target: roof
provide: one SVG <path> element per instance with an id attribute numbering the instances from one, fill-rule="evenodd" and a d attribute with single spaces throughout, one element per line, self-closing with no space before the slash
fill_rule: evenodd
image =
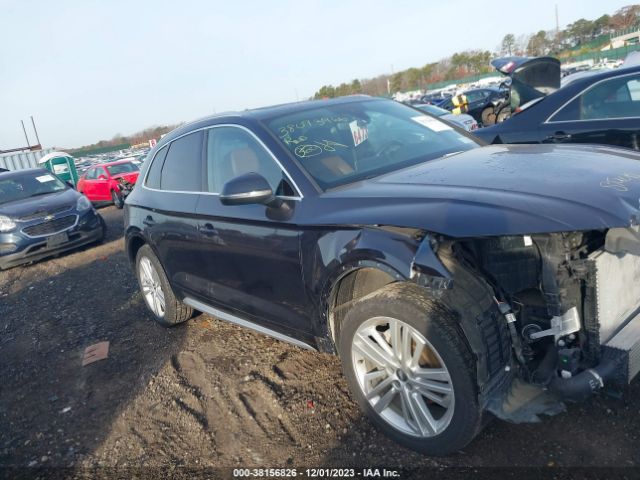
<path id="1" fill-rule="evenodd" d="M 259 120 L 277 115 L 284 115 L 321 107 L 326 106 L 353 103 L 367 99 L 373 100 L 377 98 L 364 95 L 351 95 L 348 96 L 322 100 L 310 100 L 281 104 L 250 109 L 238 112 L 229 112 L 217 114 L 211 116 L 198 119 L 185 125 L 187 127 L 192 124 L 227 117 L 245 117 L 254 118 Z"/>
<path id="2" fill-rule="evenodd" d="M 126 163 L 131 163 L 132 159 L 128 158 L 124 159 L 116 160 L 108 162 L 100 163 L 91 166 L 109 166 L 121 164 Z"/>
<path id="3" fill-rule="evenodd" d="M 258 119 L 262 119 L 278 115 L 284 115 L 316 108 L 321 108 L 325 106 L 355 103 L 364 100 L 377 100 L 377 98 L 366 95 L 350 95 L 331 99 L 315 100 L 311 100 L 282 104 L 258 108 L 246 111 L 247 115 Z"/>
<path id="4" fill-rule="evenodd" d="M 41 168 L 30 168 L 28 169 L 14 170 L 4 171 L 0 170 L 0 179 L 4 179 L 21 176 L 27 173 L 50 173 L 49 171 Z"/>
<path id="5" fill-rule="evenodd" d="M 181 126 L 163 137 L 158 143 L 156 148 L 160 148 L 177 137 L 196 128 L 206 127 L 217 120 L 226 119 L 239 119 L 264 120 L 274 116 L 291 114 L 316 108 L 321 108 L 327 106 L 355 103 L 365 100 L 370 101 L 392 101 L 387 99 L 383 99 L 366 95 L 352 95 L 348 96 L 322 100 L 311 100 L 296 102 L 245 110 L 240 112 L 229 112 L 217 114 L 205 117 L 192 121 Z"/>
<path id="6" fill-rule="evenodd" d="M 478 87 L 466 90 L 463 92 L 466 93 L 478 91 L 483 91 L 488 90 L 490 91 L 499 93 L 501 91 L 498 87 L 494 86 L 487 86 L 483 87 Z"/>
<path id="7" fill-rule="evenodd" d="M 59 151 L 54 151 L 42 157 L 38 160 L 38 164 L 46 163 L 49 160 L 53 158 L 64 157 L 71 157 L 73 156 L 65 152 Z"/>
<path id="8" fill-rule="evenodd" d="M 584 88 L 601 80 L 618 76 L 637 73 L 640 73 L 640 65 L 625 67 L 624 65 L 615 69 L 603 71 L 599 71 L 581 78 L 577 78 L 564 85 L 567 87 L 576 87 L 580 89 Z"/>

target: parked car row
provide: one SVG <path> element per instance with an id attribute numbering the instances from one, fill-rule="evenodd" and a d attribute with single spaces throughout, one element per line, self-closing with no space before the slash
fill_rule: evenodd
<path id="1" fill-rule="evenodd" d="M 51 152 L 38 161 L 44 168 L 12 171 L 0 168 L 0 270 L 43 259 L 88 244 L 101 241 L 104 237 L 106 226 L 102 218 L 96 211 L 93 204 L 113 203 L 117 208 L 122 208 L 127 195 L 131 192 L 138 178 L 141 154 L 122 160 L 102 163 L 103 157 L 77 162 L 65 152 Z M 88 162 L 79 178 L 75 166 L 81 165 Z"/>

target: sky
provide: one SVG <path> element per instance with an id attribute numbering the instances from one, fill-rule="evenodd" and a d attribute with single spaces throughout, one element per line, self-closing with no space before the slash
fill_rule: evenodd
<path id="1" fill-rule="evenodd" d="M 518 35 L 555 28 L 555 7 L 557 3 L 561 28 L 580 18 L 594 19 L 633 2 L 629 0 L 540 0 L 532 1 L 422 0 L 201 0 L 0 0 L 0 150 L 22 146 L 26 143 L 19 120 L 24 120 L 31 143 L 36 143 L 29 116 L 34 116 L 41 143 L 47 147 L 76 147 L 111 138 L 117 134 L 131 134 L 148 127 L 188 121 L 211 114 L 306 99 L 314 94 L 320 87 L 424 65 L 460 51 L 471 49 L 495 50 L 506 33 Z"/>

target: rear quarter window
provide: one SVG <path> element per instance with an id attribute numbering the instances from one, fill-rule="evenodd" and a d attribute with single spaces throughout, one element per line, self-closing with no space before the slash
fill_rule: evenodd
<path id="1" fill-rule="evenodd" d="M 168 146 L 165 146 L 157 152 L 150 166 L 147 176 L 145 185 L 150 188 L 160 189 L 161 174 L 164 163 L 168 149 Z"/>

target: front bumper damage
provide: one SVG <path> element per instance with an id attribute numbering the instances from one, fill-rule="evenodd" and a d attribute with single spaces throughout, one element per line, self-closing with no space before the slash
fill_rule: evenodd
<path id="1" fill-rule="evenodd" d="M 553 340 L 537 369 L 531 382 L 562 400 L 580 401 L 604 388 L 619 388 L 629 383 L 640 371 L 640 254 L 640 242 L 630 242 L 636 236 L 625 229 L 610 229 L 605 238 L 605 245 L 588 254 L 585 258 L 571 261 L 559 254 L 558 238 L 549 237 L 534 239 L 540 248 L 542 259 L 542 287 L 548 311 L 551 316 L 550 328 L 527 334 L 532 342 L 548 337 Z"/>
<path id="2" fill-rule="evenodd" d="M 602 348 L 595 350 L 596 356 L 595 360 L 600 362 L 594 369 L 602 378 L 601 386 L 608 382 L 617 385 L 628 384 L 640 371 L 640 254 L 640 240 L 630 245 L 628 232 L 636 232 L 631 229 L 613 229 L 608 232 L 604 248 L 592 253 L 585 262 L 586 268 L 584 324 L 591 341 Z M 621 235 L 625 235 L 627 242 L 618 241 Z"/>

